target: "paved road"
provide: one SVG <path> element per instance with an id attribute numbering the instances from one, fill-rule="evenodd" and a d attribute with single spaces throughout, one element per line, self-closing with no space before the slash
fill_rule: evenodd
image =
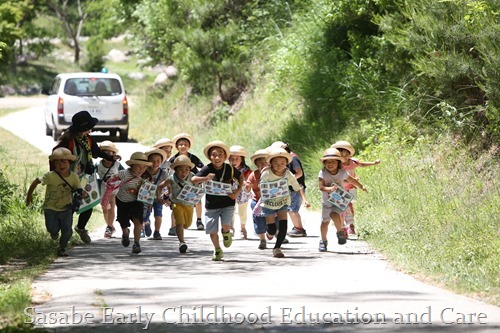
<path id="1" fill-rule="evenodd" d="M 176 237 L 167 236 L 169 210 L 165 208 L 164 239 L 160 241 L 145 239 L 141 241 L 143 252 L 138 255 L 131 254 L 131 248 L 123 248 L 119 238 L 103 239 L 103 228 L 92 235 L 92 244 L 76 246 L 67 258 L 58 258 L 34 284 L 33 307 L 27 310 L 26 319 L 57 332 L 85 332 L 92 329 L 96 332 L 141 332 L 146 329 L 156 332 L 217 332 L 252 331 L 279 332 L 283 331 L 304 332 L 500 332 L 500 308 L 422 283 L 393 269 L 390 264 L 363 241 L 349 240 L 345 246 L 335 245 L 335 233 L 330 230 L 329 253 L 318 253 L 317 248 L 319 238 L 318 213 L 304 210 L 303 215 L 308 237 L 291 239 L 283 248 L 286 258 L 278 259 L 272 257 L 271 249 L 257 250 L 258 239 L 252 234 L 249 240 L 235 240 L 230 248 L 225 250 L 225 262 L 212 262 L 210 238 L 202 231 L 188 230 L 186 236 L 190 251 L 185 254 L 178 253 Z M 23 119 L 35 120 L 37 109 L 31 108 L 15 115 L 0 119 L 0 125 L 25 138 L 28 133 L 10 127 L 22 127 Z M 40 126 L 38 137 L 28 141 L 43 150 L 44 129 L 43 122 L 34 126 Z"/>

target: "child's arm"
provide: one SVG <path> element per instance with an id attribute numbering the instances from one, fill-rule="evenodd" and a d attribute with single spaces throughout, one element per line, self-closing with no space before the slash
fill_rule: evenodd
<path id="1" fill-rule="evenodd" d="M 235 190 L 230 194 L 227 196 L 229 197 L 233 200 L 237 200 L 236 199 L 242 190 L 244 181 L 244 177 L 242 173 L 238 179 L 238 189 Z"/>
<path id="2" fill-rule="evenodd" d="M 35 189 L 41 182 L 39 178 L 36 178 L 32 183 L 29 188 L 27 193 L 26 198 L 25 205 L 28 206 L 31 204 L 32 200 L 32 195 Z"/>
<path id="3" fill-rule="evenodd" d="M 163 204 L 165 204 L 166 200 L 163 199 L 162 194 L 164 188 L 167 187 L 167 193 L 170 193 L 170 180 L 171 179 L 167 178 L 157 186 L 157 199 Z"/>
<path id="4" fill-rule="evenodd" d="M 319 187 L 320 191 L 329 193 L 333 192 L 337 190 L 338 186 L 334 185 L 330 186 L 326 186 L 325 182 L 323 178 L 319 178 Z"/>
<path id="5" fill-rule="evenodd" d="M 299 192 L 302 199 L 305 207 L 308 208 L 310 207 L 310 203 L 307 200 L 304 189 L 302 187 Z"/>
<path id="6" fill-rule="evenodd" d="M 379 164 L 380 164 L 380 159 L 378 159 L 373 162 L 363 162 L 359 161 L 358 163 L 360 167 L 364 167 L 373 166 Z"/>
<path id="7" fill-rule="evenodd" d="M 365 192 L 368 192 L 366 188 L 357 180 L 354 178 L 350 176 L 345 180 L 350 183 L 354 185 L 358 188 Z"/>
<path id="8" fill-rule="evenodd" d="M 194 176 L 191 178 L 191 182 L 196 185 L 197 185 L 200 183 L 212 180 L 215 176 L 215 174 L 214 173 L 210 173 L 205 176 Z"/>

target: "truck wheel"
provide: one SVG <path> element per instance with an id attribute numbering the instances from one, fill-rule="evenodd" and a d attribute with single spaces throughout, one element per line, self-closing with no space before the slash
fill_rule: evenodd
<path id="1" fill-rule="evenodd" d="M 128 140 L 128 129 L 126 130 L 120 130 L 120 138 L 119 136 L 120 141 L 125 142 L 129 141 Z"/>

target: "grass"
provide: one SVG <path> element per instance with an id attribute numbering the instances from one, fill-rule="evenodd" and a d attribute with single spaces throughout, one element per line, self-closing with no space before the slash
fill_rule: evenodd
<path id="1" fill-rule="evenodd" d="M 44 189 L 42 185 L 37 188 L 32 205 L 27 209 L 24 204 L 25 194 L 32 180 L 48 171 L 48 160 L 46 155 L 42 154 L 39 150 L 0 128 L 0 193 L 2 197 L 0 204 L 0 255 L 0 330 L 4 327 L 23 327 L 23 310 L 31 303 L 31 285 L 34 279 L 43 272 L 54 259 L 58 243 L 52 241 L 45 229 L 42 207 Z M 102 215 L 97 209 L 87 227 L 93 229 L 102 224 Z M 78 237 L 74 235 L 69 246 L 81 243 Z"/>

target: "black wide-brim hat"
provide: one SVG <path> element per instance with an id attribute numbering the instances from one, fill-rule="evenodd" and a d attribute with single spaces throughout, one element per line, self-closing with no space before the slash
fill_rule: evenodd
<path id="1" fill-rule="evenodd" d="M 98 118 L 92 117 L 88 111 L 83 110 L 73 115 L 72 120 L 72 124 L 70 127 L 71 130 L 76 133 L 90 130 L 95 127 L 95 126 L 98 122 Z"/>

